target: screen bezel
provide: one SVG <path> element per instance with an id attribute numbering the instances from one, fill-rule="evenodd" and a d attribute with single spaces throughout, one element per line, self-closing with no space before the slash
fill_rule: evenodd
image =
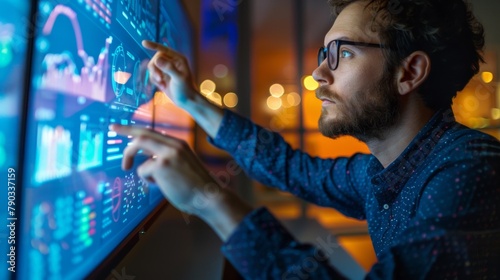
<path id="1" fill-rule="evenodd" d="M 16 180 L 15 199 L 16 208 L 15 217 L 18 222 L 14 232 L 16 237 L 16 268 L 15 272 L 9 272 L 8 279 L 17 279 L 17 273 L 20 269 L 20 259 L 19 255 L 22 241 L 21 233 L 22 233 L 22 209 L 23 193 L 24 160 L 26 135 L 27 113 L 29 98 L 28 94 L 30 90 L 30 76 L 32 63 L 33 45 L 34 19 L 37 11 L 36 0 L 28 0 L 26 5 L 29 5 L 27 14 L 25 15 L 26 21 L 25 33 L 26 43 L 26 50 L 24 62 L 23 61 L 24 67 L 22 73 L 23 77 L 21 79 L 23 83 L 20 90 L 19 118 L 17 136 L 18 142 L 17 151 L 14 151 L 15 159 Z"/>

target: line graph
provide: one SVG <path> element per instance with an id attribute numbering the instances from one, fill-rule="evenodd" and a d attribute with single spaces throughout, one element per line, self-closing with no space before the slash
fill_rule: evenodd
<path id="1" fill-rule="evenodd" d="M 65 16 L 70 20 L 74 33 L 78 55 L 82 61 L 83 65 L 78 74 L 76 65 L 73 57 L 70 52 L 65 52 L 54 54 L 48 54 L 43 58 L 44 73 L 41 80 L 41 89 L 50 90 L 87 98 L 103 102 L 106 102 L 106 88 L 108 75 L 107 74 L 109 66 L 108 60 L 110 43 L 112 43 L 112 36 L 105 38 L 104 46 L 97 57 L 97 61 L 85 51 L 80 25 L 75 12 L 69 7 L 62 5 L 57 5 L 50 14 L 42 30 L 43 34 L 46 36 L 50 35 L 59 16 Z"/>

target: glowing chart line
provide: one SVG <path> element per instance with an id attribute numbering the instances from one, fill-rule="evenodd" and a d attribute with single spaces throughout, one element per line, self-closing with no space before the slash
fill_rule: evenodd
<path id="1" fill-rule="evenodd" d="M 99 101 L 106 102 L 106 97 L 107 71 L 109 67 L 108 61 L 109 51 L 109 47 L 112 41 L 112 36 L 105 39 L 105 47 L 101 50 L 96 63 L 94 58 L 88 55 L 84 48 L 81 29 L 77 18 L 77 14 L 71 9 L 63 5 L 57 5 L 49 16 L 42 30 L 44 35 L 49 35 L 52 31 L 57 18 L 61 15 L 66 16 L 71 22 L 74 32 L 78 52 L 78 56 L 82 59 L 84 66 L 81 68 L 80 75 L 75 74 L 76 66 L 72 60 L 70 55 L 66 53 L 58 54 L 47 54 L 43 62 L 47 69 L 42 78 L 42 88 L 66 93 Z"/>

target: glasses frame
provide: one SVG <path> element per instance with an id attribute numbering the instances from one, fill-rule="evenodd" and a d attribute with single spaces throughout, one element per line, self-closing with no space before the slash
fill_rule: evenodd
<path id="1" fill-rule="evenodd" d="M 333 40 L 328 43 L 326 47 L 320 47 L 318 53 L 318 66 L 322 64 L 326 58 L 329 67 L 331 71 L 335 71 L 338 67 L 339 63 L 339 57 L 340 47 L 343 45 L 349 45 L 366 47 L 379 48 L 385 48 L 385 46 L 381 44 L 370 43 L 350 41 L 346 40 Z M 333 43 L 337 46 L 335 52 L 336 56 L 335 65 L 332 65 L 332 61 L 331 57 L 333 54 L 333 52 L 329 50 L 331 49 Z"/>

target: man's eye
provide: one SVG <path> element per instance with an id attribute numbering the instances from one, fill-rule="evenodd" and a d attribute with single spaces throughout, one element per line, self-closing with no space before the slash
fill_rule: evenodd
<path id="1" fill-rule="evenodd" d="M 340 55 L 342 58 L 348 58 L 352 56 L 352 53 L 349 51 L 345 50 L 341 50 Z"/>

